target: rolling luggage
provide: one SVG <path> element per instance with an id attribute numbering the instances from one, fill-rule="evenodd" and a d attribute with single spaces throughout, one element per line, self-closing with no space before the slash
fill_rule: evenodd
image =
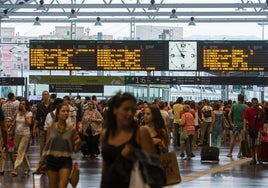
<path id="1" fill-rule="evenodd" d="M 219 162 L 219 148 L 211 146 L 211 133 L 210 136 L 209 146 L 203 146 L 201 150 L 201 162 Z"/>
<path id="2" fill-rule="evenodd" d="M 268 162 L 268 142 L 262 142 L 261 145 L 261 160 L 264 162 Z"/>
<path id="3" fill-rule="evenodd" d="M 241 150 L 242 156 L 243 158 L 247 158 L 251 157 L 251 153 L 248 143 L 249 142 L 245 139 L 241 141 Z"/>

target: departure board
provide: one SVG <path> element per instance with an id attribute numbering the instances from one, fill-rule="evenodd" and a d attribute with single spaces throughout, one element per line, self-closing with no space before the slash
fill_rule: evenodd
<path id="1" fill-rule="evenodd" d="M 168 62 L 168 41 L 163 41 L 123 40 L 125 41 L 117 40 L 110 41 L 100 40 L 102 41 L 96 40 L 30 40 L 30 70 L 114 70 L 137 71 L 141 70 L 148 71 L 161 71 L 168 70 L 168 65 L 164 62 Z"/>
<path id="2" fill-rule="evenodd" d="M 198 70 L 203 71 L 268 71 L 268 41 L 226 41 L 198 41 L 197 45 L 198 55 Z"/>

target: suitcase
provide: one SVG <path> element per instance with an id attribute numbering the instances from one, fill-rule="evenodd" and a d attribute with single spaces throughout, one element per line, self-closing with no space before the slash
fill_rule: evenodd
<path id="1" fill-rule="evenodd" d="M 268 142 L 262 142 L 261 145 L 261 160 L 264 162 L 268 162 Z"/>
<path id="2" fill-rule="evenodd" d="M 81 151 L 83 155 L 84 156 L 88 156 L 90 153 L 87 143 L 84 142 L 81 147 Z"/>
<path id="3" fill-rule="evenodd" d="M 219 162 L 219 148 L 211 146 L 211 133 L 210 136 L 209 146 L 203 146 L 201 150 L 201 162 Z"/>
<path id="4" fill-rule="evenodd" d="M 241 141 L 241 149 L 242 157 L 245 158 L 250 158 L 251 157 L 251 153 L 248 143 L 248 141 L 244 139 L 244 140 Z"/>

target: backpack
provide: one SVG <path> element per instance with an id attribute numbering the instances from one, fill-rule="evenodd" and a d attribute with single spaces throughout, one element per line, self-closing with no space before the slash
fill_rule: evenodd
<path id="1" fill-rule="evenodd" d="M 213 111 L 209 110 L 206 110 L 203 112 L 204 118 L 208 118 L 211 117 L 211 112 Z"/>
<path id="2" fill-rule="evenodd" d="M 55 119 L 55 115 L 52 110 L 50 113 L 53 123 Z"/>

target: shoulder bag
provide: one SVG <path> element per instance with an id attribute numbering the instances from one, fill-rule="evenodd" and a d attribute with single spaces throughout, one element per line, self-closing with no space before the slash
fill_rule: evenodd
<path id="1" fill-rule="evenodd" d="M 189 139 L 188 138 L 187 126 L 185 122 L 185 126 L 184 124 L 183 127 L 181 129 L 180 134 L 180 138 L 183 140 Z M 186 121 L 186 117 L 187 117 L 184 113 L 185 119 Z"/>
<path id="2" fill-rule="evenodd" d="M 151 155 L 141 149 L 135 148 L 134 150 L 138 161 L 141 174 L 145 184 L 147 184 L 151 187 L 156 188 L 161 188 L 166 185 L 166 175 L 162 166 L 160 160 L 158 156 Z"/>

